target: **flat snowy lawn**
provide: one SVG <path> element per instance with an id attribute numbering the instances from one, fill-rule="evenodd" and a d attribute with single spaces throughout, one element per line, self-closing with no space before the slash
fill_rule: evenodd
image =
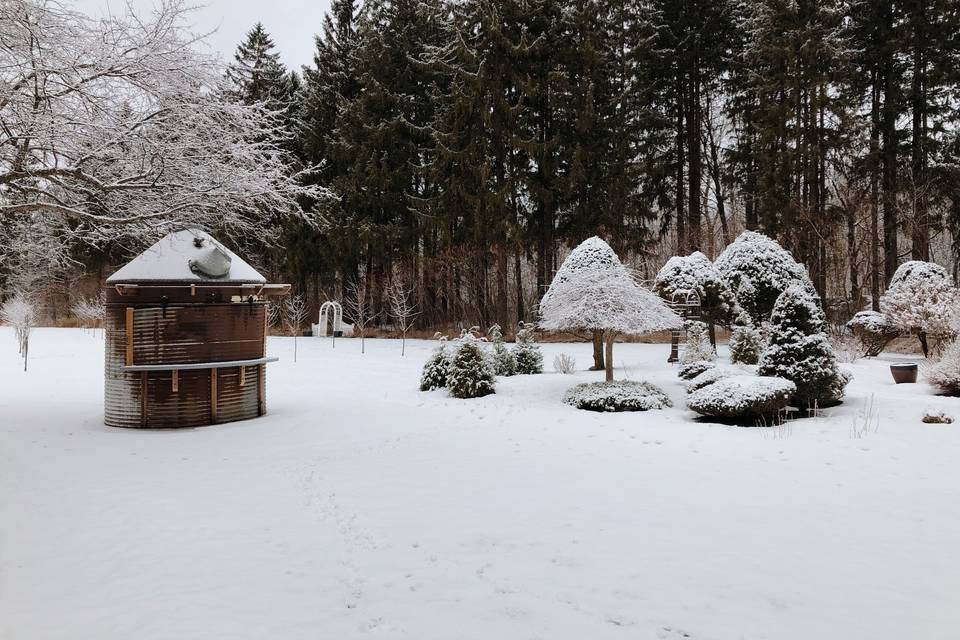
<path id="1" fill-rule="evenodd" d="M 399 342 L 368 340 L 364 356 L 357 340 L 299 339 L 299 363 L 292 363 L 292 339 L 270 339 L 270 351 L 283 359 L 268 374 L 268 416 L 252 421 L 188 430 L 139 431 L 102 426 L 102 339 L 78 330 L 40 329 L 32 335 L 30 372 L 20 372 L 11 331 L 2 329 L 0 344 L 0 638 L 9 639 L 310 638 L 512 639 L 663 638 L 669 639 L 956 638 L 960 624 L 960 425 L 921 425 L 922 410 L 931 405 L 960 417 L 960 400 L 936 397 L 926 384 L 894 386 L 884 360 L 857 363 L 846 403 L 817 419 L 797 420 L 782 428 L 742 428 L 694 422 L 664 345 L 617 345 L 617 377 L 652 381 L 670 393 L 676 408 L 646 413 L 600 414 L 578 411 L 559 402 L 566 387 L 603 376 L 583 370 L 569 377 L 548 371 L 555 353 L 574 354 L 581 370 L 589 364 L 590 345 L 544 345 L 548 374 L 499 380 L 497 395 L 466 402 L 415 390 L 430 342 L 410 342 L 402 359 Z M 873 396 L 880 428 L 855 439 L 853 423 Z"/>

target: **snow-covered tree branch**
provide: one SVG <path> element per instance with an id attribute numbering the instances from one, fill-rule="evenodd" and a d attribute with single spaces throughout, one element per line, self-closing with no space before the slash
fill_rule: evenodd
<path id="1" fill-rule="evenodd" d="M 156 235 L 168 227 L 187 221 L 235 233 L 256 233 L 262 226 L 254 212 L 271 211 L 281 215 L 297 214 L 296 197 L 329 198 L 327 190 L 303 184 L 280 143 L 290 134 L 282 129 L 279 115 L 260 104 L 246 105 L 231 101 L 221 86 L 221 64 L 198 50 L 199 38 L 186 27 L 190 7 L 180 0 L 161 1 L 150 16 L 127 14 L 97 20 L 48 0 L 4 0 L 0 5 L 0 215 L 11 238 L 7 259 L 29 251 L 43 236 L 59 238 L 61 248 L 75 241 L 98 247 L 122 239 Z"/>

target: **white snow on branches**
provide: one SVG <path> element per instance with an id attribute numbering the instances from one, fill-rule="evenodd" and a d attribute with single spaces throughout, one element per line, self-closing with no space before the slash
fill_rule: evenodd
<path id="1" fill-rule="evenodd" d="M 682 327 L 682 321 L 658 296 L 638 285 L 607 244 L 597 237 L 589 239 L 576 248 L 565 261 L 540 304 L 541 328 L 550 331 L 602 330 L 627 334 L 641 334 Z"/>
<path id="2" fill-rule="evenodd" d="M 893 326 L 904 332 L 923 333 L 935 337 L 951 336 L 957 329 L 957 312 L 960 305 L 960 293 L 953 285 L 945 269 L 937 264 L 919 261 L 909 261 L 898 268 L 893 277 L 890 286 L 880 299 L 881 309 Z"/>
<path id="3" fill-rule="evenodd" d="M 230 100 L 221 86 L 220 62 L 198 51 L 200 39 L 186 28 L 191 8 L 181 0 L 158 3 L 151 16 L 134 15 L 131 10 L 98 21 L 61 3 L 35 0 L 4 0 L 0 5 L 0 220 L 5 221 L 0 259 L 19 264 L 42 247 L 43 260 L 67 262 L 70 242 L 102 247 L 126 239 L 139 246 L 186 222 L 240 234 L 263 231 L 264 212 L 281 217 L 297 211 L 296 197 L 329 198 L 325 189 L 307 186 L 291 172 L 280 115 L 260 105 L 246 106 Z"/>

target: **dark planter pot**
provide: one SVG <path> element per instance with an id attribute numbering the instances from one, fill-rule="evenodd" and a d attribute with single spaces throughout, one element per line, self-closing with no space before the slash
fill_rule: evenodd
<path id="1" fill-rule="evenodd" d="M 914 363 L 906 363 L 902 364 L 894 364 L 890 365 L 891 372 L 896 384 L 909 383 L 916 383 L 918 375 L 918 365 Z"/>

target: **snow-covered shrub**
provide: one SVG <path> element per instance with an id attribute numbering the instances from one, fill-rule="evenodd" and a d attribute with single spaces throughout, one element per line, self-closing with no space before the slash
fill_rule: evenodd
<path id="1" fill-rule="evenodd" d="M 451 395 L 457 398 L 472 398 L 485 396 L 495 392 L 495 376 L 481 346 L 481 342 L 471 335 L 467 334 L 458 339 L 454 354 L 449 363 L 446 382 Z"/>
<path id="2" fill-rule="evenodd" d="M 960 293 L 953 285 L 949 275 L 943 267 L 934 263 L 919 261 L 909 261 L 899 267 L 891 280 L 891 284 L 880 300 L 881 309 L 893 326 L 902 332 L 915 334 L 919 338 L 925 357 L 930 353 L 926 338 L 933 337 L 942 340 L 956 334 L 957 307 L 960 303 Z"/>
<path id="3" fill-rule="evenodd" d="M 739 375 L 725 378 L 691 393 L 687 399 L 688 408 L 704 416 L 731 419 L 755 418 L 774 415 L 785 408 L 796 391 L 796 386 L 791 381 L 776 377 L 760 377 L 744 375 Z"/>
<path id="4" fill-rule="evenodd" d="M 488 331 L 488 338 L 492 344 L 492 348 L 489 355 L 490 359 L 490 363 L 495 375 L 502 376 L 511 376 L 517 374 L 517 362 L 514 353 L 508 349 L 503 341 L 501 326 L 494 324 Z"/>
<path id="5" fill-rule="evenodd" d="M 894 339 L 901 333 L 885 314 L 871 310 L 857 312 L 847 323 L 846 326 L 860 343 L 863 357 L 875 357 Z"/>
<path id="6" fill-rule="evenodd" d="M 105 314 L 105 297 L 102 295 L 95 297 L 79 297 L 71 306 L 71 312 L 77 319 L 83 328 L 95 328 L 102 324 Z"/>
<path id="7" fill-rule="evenodd" d="M 0 307 L 0 321 L 13 327 L 19 353 L 24 360 L 24 372 L 27 369 L 30 333 L 36 322 L 36 310 L 34 305 L 24 293 L 17 293 L 3 303 Z"/>
<path id="8" fill-rule="evenodd" d="M 928 382 L 950 395 L 960 395 L 960 339 L 956 339 L 949 344 L 943 352 L 940 361 L 927 369 L 925 376 Z"/>
<path id="9" fill-rule="evenodd" d="M 922 420 L 923 423 L 932 424 L 953 424 L 954 418 L 941 409 L 929 408 L 925 410 Z"/>
<path id="10" fill-rule="evenodd" d="M 742 364 L 756 364 L 763 349 L 763 340 L 759 330 L 749 324 L 740 324 L 734 326 L 731 333 L 729 344 L 731 362 Z"/>
<path id="11" fill-rule="evenodd" d="M 551 331 L 602 331 L 608 357 L 612 352 L 612 344 L 618 334 L 642 334 L 667 329 L 680 328 L 680 318 L 656 295 L 638 285 L 607 244 L 595 236 L 581 244 L 565 260 L 540 304 L 541 328 Z M 568 269 L 568 263 L 578 264 L 583 261 L 583 254 L 591 255 L 602 252 L 609 260 L 576 270 Z M 613 363 L 605 356 L 606 379 L 613 380 Z"/>
<path id="12" fill-rule="evenodd" d="M 792 401 L 803 409 L 816 405 L 828 406 L 839 401 L 847 381 L 838 370 L 835 356 L 825 330 L 825 316 L 820 306 L 818 298 L 801 285 L 793 285 L 783 292 L 778 299 L 771 316 L 771 330 L 768 344 L 760 358 L 758 372 L 762 376 L 782 377 L 796 384 L 796 394 Z"/>
<path id="13" fill-rule="evenodd" d="M 420 388 L 421 391 L 428 391 L 446 387 L 450 363 L 450 355 L 448 352 L 446 338 L 440 338 L 440 344 L 434 350 L 424 366 L 421 377 Z"/>
<path id="14" fill-rule="evenodd" d="M 769 317 L 779 296 L 790 286 L 799 285 L 812 294 L 814 287 L 804 266 L 794 260 L 793 256 L 775 241 L 764 235 L 753 231 L 745 231 L 719 255 L 714 264 L 717 270 L 726 281 L 733 292 L 740 307 L 750 314 L 754 324 L 758 325 Z"/>
<path id="15" fill-rule="evenodd" d="M 700 316 L 705 322 L 727 324 L 736 312 L 736 301 L 732 292 L 727 283 L 706 255 L 698 251 L 686 256 L 672 256 L 658 273 L 655 279 L 653 288 L 655 292 L 668 302 L 684 301 L 688 293 L 694 293 L 700 301 Z"/>
<path id="16" fill-rule="evenodd" d="M 731 367 L 716 366 L 706 370 L 690 379 L 686 385 L 687 392 L 691 393 L 710 385 L 722 379 L 745 374 L 743 370 Z"/>
<path id="17" fill-rule="evenodd" d="M 672 406 L 670 399 L 661 389 L 647 382 L 629 381 L 622 380 L 586 383 L 577 385 L 568 390 L 563 397 L 563 402 L 584 410 L 617 412 L 622 411 L 643 411 L 655 409 L 661 409 Z"/>
<path id="18" fill-rule="evenodd" d="M 703 361 L 702 361 L 681 365 L 678 371 L 678 377 L 683 380 L 691 380 L 702 373 L 717 366 L 714 362 Z"/>
<path id="19" fill-rule="evenodd" d="M 574 373 L 576 363 L 573 357 L 564 353 L 556 355 L 553 361 L 553 367 L 556 372 L 569 375 Z"/>
<path id="20" fill-rule="evenodd" d="M 518 328 L 515 339 L 516 343 L 513 353 L 516 360 L 516 372 L 519 374 L 538 374 L 543 372 L 543 356 L 539 347 L 535 343 L 534 326 L 520 322 Z"/>
<path id="21" fill-rule="evenodd" d="M 708 328 L 705 323 L 697 321 L 685 321 L 686 333 L 686 341 L 680 359 L 681 364 L 689 364 L 695 362 L 712 362 L 717 358 L 709 339 L 708 332 Z"/>

